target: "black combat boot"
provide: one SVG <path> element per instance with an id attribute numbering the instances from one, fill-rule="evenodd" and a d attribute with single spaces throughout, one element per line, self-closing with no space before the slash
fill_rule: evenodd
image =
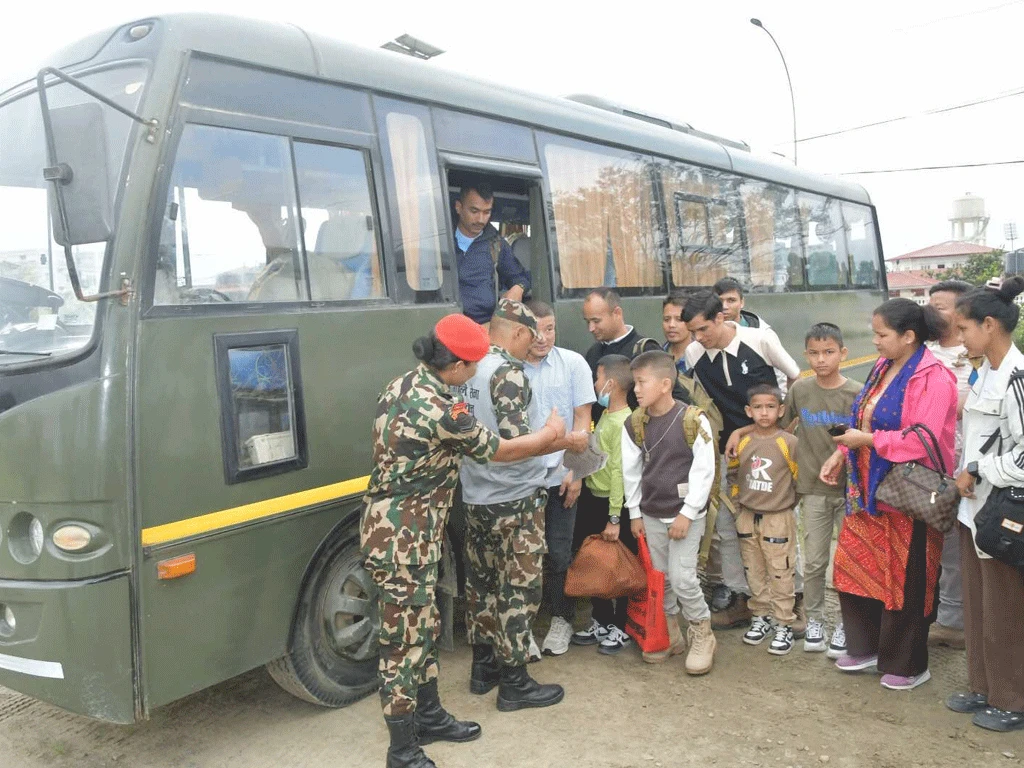
<path id="1" fill-rule="evenodd" d="M 474 644 L 473 649 L 473 660 L 471 673 L 470 688 L 471 693 L 479 695 L 485 694 L 497 686 L 500 680 L 500 669 L 492 646 L 488 644 Z"/>
<path id="2" fill-rule="evenodd" d="M 415 716 L 416 733 L 421 747 L 436 741 L 465 742 L 477 739 L 481 734 L 481 728 L 478 723 L 469 721 L 458 721 L 443 707 L 439 699 L 437 679 L 419 686 Z"/>
<path id="3" fill-rule="evenodd" d="M 500 684 L 497 700 L 498 711 L 508 712 L 531 707 L 547 707 L 558 703 L 564 698 L 564 691 L 561 685 L 554 684 L 541 684 L 531 678 L 525 666 L 514 666 L 502 665 L 500 672 Z"/>
<path id="4" fill-rule="evenodd" d="M 434 762 L 428 758 L 422 750 L 417 739 L 414 714 L 384 716 L 390 735 L 390 744 L 387 754 L 386 768 L 437 768 Z"/>

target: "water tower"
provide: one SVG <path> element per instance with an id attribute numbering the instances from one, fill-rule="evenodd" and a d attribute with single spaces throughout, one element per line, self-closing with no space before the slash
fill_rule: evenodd
<path id="1" fill-rule="evenodd" d="M 953 201 L 953 214 L 950 218 L 951 226 L 951 240 L 968 242 L 978 245 L 985 245 L 987 227 L 989 222 L 989 217 L 986 213 L 984 199 L 967 193 L 964 196 Z"/>

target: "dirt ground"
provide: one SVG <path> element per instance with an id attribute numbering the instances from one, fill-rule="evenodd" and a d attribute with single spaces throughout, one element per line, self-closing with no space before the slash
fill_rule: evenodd
<path id="1" fill-rule="evenodd" d="M 788 657 L 774 658 L 763 647 L 751 648 L 741 643 L 742 629 L 719 633 L 715 669 L 703 679 L 686 677 L 681 656 L 659 666 L 645 665 L 634 647 L 613 658 L 599 655 L 594 648 L 571 648 L 567 655 L 531 665 L 531 672 L 540 681 L 564 684 L 566 700 L 551 708 L 499 714 L 495 706 L 496 691 L 479 698 L 468 693 L 470 651 L 461 640 L 454 653 L 442 655 L 441 694 L 446 706 L 460 717 L 477 719 L 485 729 L 481 740 L 465 745 L 434 744 L 426 751 L 443 768 L 573 766 L 606 768 L 691 765 L 809 767 L 1010 766 L 1024 758 L 1024 732 L 997 735 L 972 726 L 969 716 L 952 714 L 942 705 L 945 695 L 965 686 L 964 652 L 936 649 L 931 658 L 932 681 L 911 693 L 882 690 L 875 674 L 843 675 L 821 654 L 805 654 L 800 643 Z M 387 737 L 375 695 L 343 710 L 324 710 L 301 702 L 281 691 L 261 668 L 158 710 L 149 722 L 129 727 L 100 724 L 0 688 L 0 768 L 129 766 L 133 768 L 250 768 L 383 766 Z"/>

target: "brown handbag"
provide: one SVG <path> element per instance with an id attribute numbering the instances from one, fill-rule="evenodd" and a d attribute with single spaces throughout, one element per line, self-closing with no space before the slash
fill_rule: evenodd
<path id="1" fill-rule="evenodd" d="M 610 599 L 645 594 L 647 587 L 647 576 L 637 557 L 620 541 L 605 541 L 599 533 L 587 537 L 581 546 L 566 575 L 565 594 L 570 597 L 591 597 Z"/>
<path id="2" fill-rule="evenodd" d="M 920 439 L 930 460 L 937 469 L 932 469 L 916 462 L 893 465 L 876 489 L 875 502 L 882 502 L 944 533 L 952 529 L 956 520 L 960 497 L 953 477 L 947 474 L 945 465 L 934 434 L 925 424 L 913 424 L 902 431 L 904 439 L 912 432 Z"/>

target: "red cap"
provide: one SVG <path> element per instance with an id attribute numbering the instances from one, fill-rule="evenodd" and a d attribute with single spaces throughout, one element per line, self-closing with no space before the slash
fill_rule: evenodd
<path id="1" fill-rule="evenodd" d="M 473 362 L 479 361 L 488 353 L 490 344 L 488 331 L 465 315 L 459 314 L 450 314 L 441 319 L 435 326 L 434 330 L 437 337 L 447 349 L 462 360 Z"/>

